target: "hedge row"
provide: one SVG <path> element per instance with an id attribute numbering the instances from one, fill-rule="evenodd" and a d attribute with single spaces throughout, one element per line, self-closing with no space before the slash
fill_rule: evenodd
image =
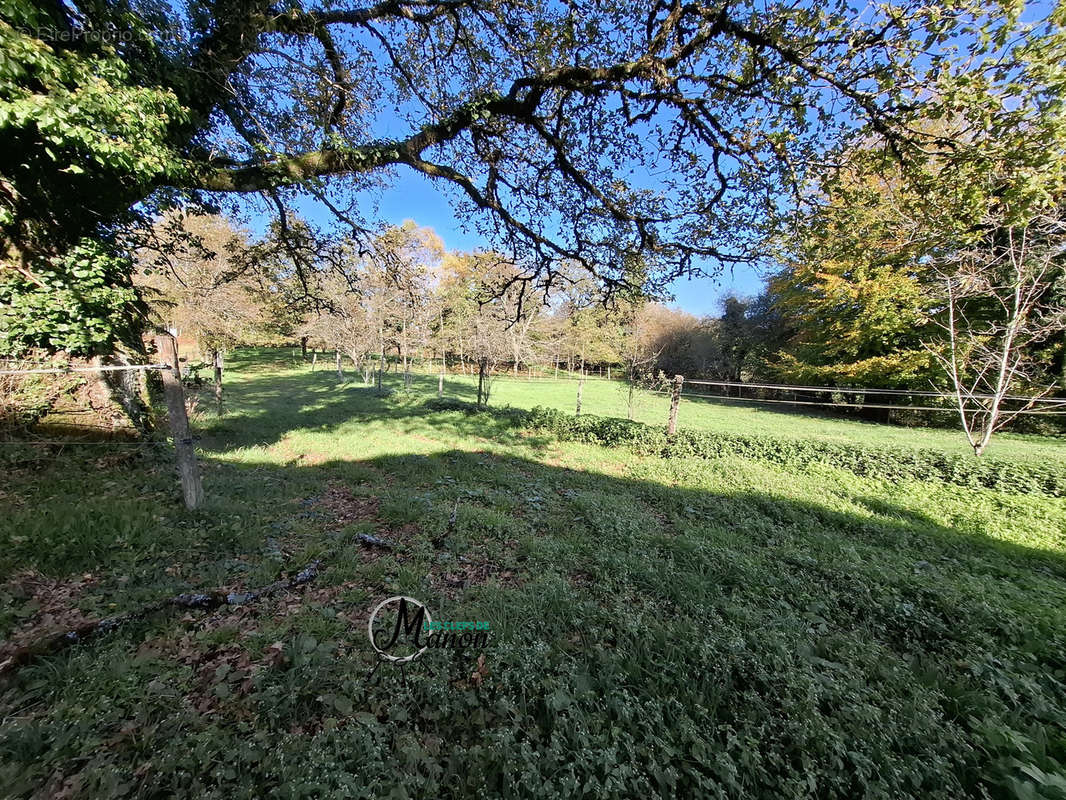
<path id="1" fill-rule="evenodd" d="M 1023 464 L 945 453 L 931 449 L 898 448 L 759 435 L 731 434 L 679 429 L 673 437 L 668 437 L 664 428 L 627 420 L 589 415 L 574 416 L 554 409 L 537 407 L 525 414 L 524 423 L 529 428 L 550 432 L 559 438 L 613 446 L 627 446 L 642 452 L 666 457 L 691 456 L 709 458 L 733 455 L 790 466 L 802 466 L 821 463 L 847 469 L 859 475 L 891 480 L 936 480 L 968 487 L 985 487 L 1008 492 L 1045 495 L 1057 497 L 1066 495 L 1066 468 L 1056 465 Z"/>

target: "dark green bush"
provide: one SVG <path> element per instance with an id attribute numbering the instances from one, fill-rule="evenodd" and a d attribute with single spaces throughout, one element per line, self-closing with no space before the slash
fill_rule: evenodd
<path id="1" fill-rule="evenodd" d="M 433 398 L 425 401 L 424 405 L 431 410 L 438 411 L 461 411 L 465 413 L 475 413 L 482 410 L 475 403 L 448 397 L 443 398 Z"/>
<path id="2" fill-rule="evenodd" d="M 434 411 L 459 411 L 469 415 L 476 414 L 486 414 L 496 417 L 510 420 L 514 425 L 524 425 L 527 412 L 507 406 L 501 408 L 484 406 L 480 407 L 475 403 L 458 399 L 445 397 L 446 398 L 432 398 L 424 402 L 425 407 Z"/>
<path id="3" fill-rule="evenodd" d="M 821 463 L 849 470 L 859 475 L 890 480 L 935 480 L 963 486 L 991 488 L 1008 492 L 1062 496 L 1066 493 L 1066 469 L 1058 465 L 1033 465 L 944 453 L 937 450 L 898 448 L 759 435 L 717 433 L 680 428 L 673 437 L 668 437 L 664 428 L 626 420 L 588 415 L 574 416 L 552 409 L 537 407 L 526 414 L 525 424 L 534 429 L 548 431 L 563 439 L 614 446 L 629 446 L 641 452 L 671 457 L 696 457 L 711 458 L 733 455 L 790 466 Z"/>

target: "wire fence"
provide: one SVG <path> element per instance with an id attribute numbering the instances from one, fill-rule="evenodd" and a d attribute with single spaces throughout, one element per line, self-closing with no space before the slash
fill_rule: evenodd
<path id="1" fill-rule="evenodd" d="M 929 390 L 873 388 L 850 386 L 820 386 L 707 380 L 682 378 L 681 398 L 691 399 L 816 408 L 828 410 L 878 410 L 959 414 L 958 401 L 954 394 Z M 1066 398 L 1008 394 L 997 399 L 1008 404 L 1004 411 L 1013 415 L 1066 416 Z M 500 371 L 487 375 L 492 381 L 502 380 L 542 385 L 555 384 L 579 384 L 582 380 L 611 381 L 624 386 L 627 382 L 627 377 L 608 378 L 602 375 L 567 373 L 566 377 L 545 377 Z M 671 395 L 673 380 L 663 379 L 656 381 L 641 381 L 638 385 L 639 391 L 659 395 Z M 967 394 L 964 402 L 967 412 L 981 411 L 981 407 L 972 407 L 972 401 L 993 401 L 996 397 L 986 394 Z M 940 400 L 944 405 L 887 402 L 893 398 Z M 689 390 L 689 386 L 713 387 L 727 390 L 731 393 L 696 392 Z M 449 378 L 460 377 L 476 381 L 478 373 L 448 373 Z M 432 371 L 419 370 L 420 374 L 437 375 Z M 865 402 L 867 396 L 884 401 Z M 828 395 L 826 399 L 815 399 L 812 395 Z M 761 394 L 759 396 L 744 396 L 744 392 Z M 1015 406 L 1024 403 L 1022 410 Z"/>
<path id="2" fill-rule="evenodd" d="M 923 397 L 955 400 L 955 395 L 943 392 L 907 389 L 888 389 L 844 386 L 824 387 L 799 385 L 713 381 L 694 379 L 685 379 L 685 385 L 701 385 L 736 388 L 776 390 L 803 393 L 807 392 L 863 395 Z M 1002 395 L 999 400 L 1049 403 L 1066 406 L 1066 398 L 1016 395 Z M 970 394 L 966 397 L 978 400 L 994 400 L 997 396 L 985 394 Z"/>
<path id="3" fill-rule="evenodd" d="M 954 394 L 927 390 L 845 386 L 818 386 L 761 382 L 745 382 L 682 378 L 674 381 L 664 379 L 638 382 L 635 388 L 642 393 L 670 398 L 677 392 L 677 401 L 738 403 L 851 412 L 867 410 L 929 413 L 959 415 L 958 402 Z M 573 385 L 576 399 L 578 387 L 587 381 L 617 384 L 621 388 L 629 386 L 628 378 L 616 372 L 611 376 L 558 370 L 555 375 L 535 374 L 533 370 L 515 372 L 502 370 L 489 373 L 486 377 L 492 382 L 501 380 L 518 384 Z M 171 369 L 167 363 L 85 366 L 77 365 L 37 365 L 23 369 L 0 369 L 0 375 L 26 375 L 160 370 Z M 167 445 L 165 440 L 128 441 L 81 439 L 0 439 L 0 446 L 33 445 L 56 447 L 75 446 L 131 448 L 150 448 Z M 1011 415 L 1049 416 L 1066 416 L 1066 397 L 1007 395 L 999 399 L 1010 404 L 1024 403 L 1023 408 L 1007 409 Z M 448 371 L 445 375 L 449 382 L 457 378 L 477 382 L 478 372 Z M 62 422 L 63 428 L 117 431 L 109 426 Z M 440 371 L 429 365 L 412 365 L 410 373 L 437 377 Z M 979 394 L 968 397 L 972 401 L 992 400 L 994 396 Z M 925 403 L 892 403 L 891 398 L 907 400 L 924 399 Z M 404 372 L 392 371 L 392 379 L 404 380 Z M 586 407 L 596 405 L 592 398 L 585 398 Z M 930 401 L 942 401 L 945 405 L 933 405 Z M 692 391 L 691 387 L 700 387 L 704 391 Z M 874 398 L 874 402 L 866 402 L 866 397 Z M 967 411 L 981 411 L 979 407 Z"/>
<path id="4" fill-rule="evenodd" d="M 22 369 L 0 369 L 0 375 L 7 376 L 45 374 L 89 373 L 123 371 L 147 371 L 169 369 L 171 365 L 165 364 L 152 364 L 148 365 L 104 365 L 87 367 L 66 365 L 57 367 Z"/>
<path id="5" fill-rule="evenodd" d="M 699 392 L 682 391 L 683 397 L 739 402 L 774 404 L 824 408 L 829 410 L 842 409 L 866 409 L 959 414 L 959 399 L 953 394 L 914 390 L 869 389 L 857 387 L 828 387 L 794 386 L 783 384 L 757 384 L 694 380 L 685 381 L 683 385 L 711 386 L 737 390 L 737 394 L 711 394 Z M 1066 399 L 1050 397 L 1007 395 L 998 399 L 1006 402 L 1005 413 L 1049 416 L 1066 415 Z M 907 398 L 924 398 L 944 401 L 945 405 L 921 405 L 885 402 L 880 399 L 892 397 Z M 973 394 L 964 396 L 963 406 L 968 413 L 983 411 L 983 407 L 973 405 L 973 401 L 992 401 L 997 399 L 991 395 Z M 773 392 L 778 396 L 744 396 L 739 393 L 746 390 L 764 393 Z M 831 396 L 823 400 L 805 398 L 812 394 L 823 394 Z M 875 398 L 875 402 L 865 402 L 866 395 Z M 1008 406 L 1023 402 L 1022 408 Z M 779 395 L 793 393 L 791 398 Z"/>
<path id="6" fill-rule="evenodd" d="M 165 363 L 120 365 L 99 365 L 89 366 L 68 363 L 60 364 L 35 365 L 27 368 L 9 369 L 0 369 L 0 376 L 6 376 L 87 373 L 134 371 L 156 371 L 170 369 L 170 365 Z M 48 446 L 53 447 L 82 446 L 140 448 L 164 446 L 166 442 L 157 440 L 117 441 L 113 439 L 102 440 L 54 439 L 35 438 L 31 439 L 0 439 L 0 446 Z M 71 423 L 63 421 L 55 424 L 64 428 L 77 430 L 96 431 L 100 430 L 114 433 L 121 429 L 107 426 L 81 422 Z M 63 416 L 70 414 L 92 413 L 84 410 L 63 411 Z M 10 359 L 4 363 L 13 363 Z"/>

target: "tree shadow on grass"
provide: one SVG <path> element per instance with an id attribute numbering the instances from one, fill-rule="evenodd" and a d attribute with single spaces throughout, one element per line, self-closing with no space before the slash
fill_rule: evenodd
<path id="1" fill-rule="evenodd" d="M 947 528 L 920 511 L 877 496 L 864 480 L 822 504 L 739 483 L 710 490 L 671 475 L 660 482 L 552 466 L 533 459 L 446 447 L 439 452 L 334 460 L 307 466 L 204 460 L 208 507 L 198 514 L 183 513 L 168 457 L 102 469 L 92 457 L 56 463 L 54 471 L 11 475 L 3 491 L 20 498 L 0 524 L 4 577 L 27 568 L 81 581 L 77 601 L 89 616 L 104 616 L 180 591 L 261 585 L 321 557 L 326 568 L 314 585 L 271 606 L 149 622 L 33 666 L 0 694 L 0 708 L 17 723 L 0 736 L 12 796 L 45 792 L 51 775 L 77 775 L 87 796 L 108 796 L 107 774 L 135 775 L 139 794 L 171 797 L 189 791 L 188 776 L 233 759 L 254 735 L 274 745 L 194 788 L 201 794 L 283 794 L 314 777 L 316 794 L 339 794 L 354 781 L 378 797 L 394 791 L 446 797 L 576 791 L 618 771 L 630 796 L 697 795 L 715 787 L 732 796 L 784 796 L 794 785 L 821 796 L 957 797 L 1004 791 L 1008 758 L 1049 772 L 1066 759 L 1059 731 L 1066 704 L 1059 677 L 1066 666 L 1061 622 L 1066 593 L 1066 565 L 1062 553 Z M 295 430 L 325 431 L 385 421 L 400 434 L 429 429 L 506 445 L 520 438 L 505 415 L 440 412 L 403 397 L 384 398 L 323 372 L 255 377 L 232 385 L 233 416 L 206 425 L 204 444 L 215 452 L 277 442 Z M 487 619 L 494 628 L 486 685 L 473 685 L 471 658 L 437 659 L 402 688 L 394 672 L 364 683 L 373 656 L 360 625 L 371 606 L 394 593 L 422 598 L 446 619 Z M 34 619 L 33 596 L 6 596 L 5 630 Z M 434 395 L 435 377 L 414 375 L 414 394 Z M 395 545 L 385 552 L 359 542 L 363 532 Z M 812 473 L 777 471 L 780 480 L 817 481 Z M 280 641 L 285 658 L 263 658 L 264 649 Z M 136 720 L 135 737 L 120 733 L 125 720 Z"/>
<path id="2" fill-rule="evenodd" d="M 219 417 L 206 410 L 193 424 L 200 431 L 202 446 L 210 451 L 223 452 L 254 446 L 272 446 L 293 432 L 331 433 L 342 426 L 387 421 L 405 433 L 425 425 L 420 421 L 438 412 L 425 403 L 436 397 L 437 381 L 434 376 L 412 374 L 409 390 L 403 388 L 403 375 L 393 375 L 384 383 L 385 393 L 379 393 L 374 385 L 364 385 L 361 379 L 338 379 L 334 372 L 320 372 L 265 376 L 235 383 L 226 390 L 226 416 Z M 486 413 L 446 419 L 446 424 L 454 435 L 512 440 L 517 436 L 510 419 L 497 408 L 487 408 Z M 456 380 L 446 382 L 448 399 L 472 404 L 476 399 L 476 392 L 464 382 Z M 208 398 L 209 390 L 205 388 L 203 407 L 210 410 L 214 398 Z"/>
<path id="3" fill-rule="evenodd" d="M 1049 766 L 1016 743 L 1060 723 L 1065 704 L 1055 672 L 1064 668 L 1060 605 L 1066 595 L 1066 564 L 1060 554 L 953 531 L 916 512 L 878 500 L 868 517 L 755 489 L 715 490 L 564 468 L 496 453 L 447 450 L 295 467 L 205 460 L 208 507 L 196 515 L 179 512 L 169 463 L 142 464 L 137 497 L 94 491 L 114 477 L 85 472 L 76 483 L 56 482 L 50 522 L 26 529 L 40 509 L 16 508 L 6 519 L 14 566 L 99 576 L 88 594 L 121 607 L 151 592 L 253 586 L 321 557 L 326 568 L 314 585 L 268 606 L 131 628 L 26 670 L 0 700 L 8 711 L 34 706 L 0 737 L 14 796 L 40 791 L 52 774 L 78 775 L 90 796 L 107 796 L 107 771 L 136 775 L 136 791 L 165 797 L 187 792 L 197 764 L 229 763 L 253 734 L 272 745 L 231 770 L 214 772 L 198 789 L 260 795 L 301 785 L 329 795 L 354 780 L 379 797 L 394 791 L 455 798 L 486 791 L 533 797 L 564 773 L 591 787 L 612 769 L 627 769 L 627 785 L 642 796 L 698 795 L 706 786 L 733 786 L 738 794 L 780 796 L 797 780 L 821 796 L 834 796 L 957 797 L 998 790 L 1006 778 L 998 758 Z M 373 656 L 360 624 L 373 604 L 395 593 L 421 598 L 443 619 L 491 621 L 493 633 L 485 683 L 472 684 L 473 654 L 437 655 L 409 673 L 405 687 L 394 670 L 365 682 Z M 678 763 L 678 753 L 699 753 L 663 784 L 656 771 Z M 386 552 L 359 543 L 358 533 L 371 533 L 395 546 Z M 318 424 L 339 424 L 352 410 L 324 408 Z M 136 720 L 136 740 L 115 734 L 117 720 Z M 170 498 L 141 513 L 150 490 Z M 996 729 L 1020 732 L 1013 745 L 991 735 Z M 1062 745 L 1047 740 L 1045 756 L 1062 758 Z M 640 758 L 618 750 L 621 733 Z M 284 657 L 262 656 L 277 641 Z M 414 756 L 419 766 L 395 769 Z"/>

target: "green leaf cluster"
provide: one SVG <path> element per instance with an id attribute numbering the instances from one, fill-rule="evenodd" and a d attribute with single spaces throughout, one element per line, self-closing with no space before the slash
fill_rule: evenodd
<path id="1" fill-rule="evenodd" d="M 0 353 L 7 356 L 20 354 L 34 347 L 80 355 L 89 355 L 109 352 L 115 341 L 131 341 L 139 321 L 140 302 L 128 278 L 131 267 L 128 257 L 115 254 L 105 243 L 94 240 L 84 240 L 65 255 L 37 267 L 33 280 L 21 273 L 10 271 L 0 276 Z"/>

